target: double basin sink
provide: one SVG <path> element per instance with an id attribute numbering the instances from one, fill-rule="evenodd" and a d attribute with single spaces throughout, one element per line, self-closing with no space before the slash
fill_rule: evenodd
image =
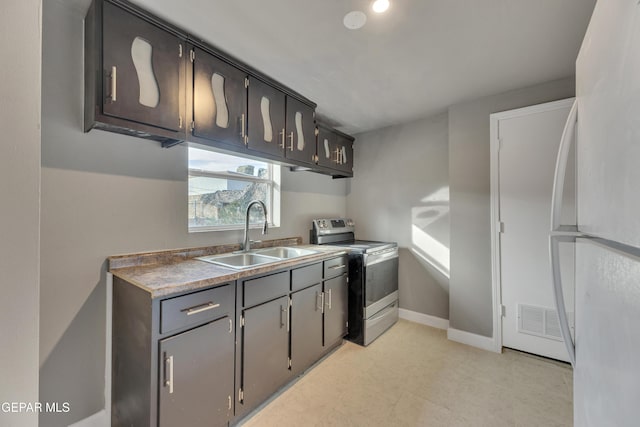
<path id="1" fill-rule="evenodd" d="M 260 249 L 249 252 L 218 255 L 214 255 L 195 258 L 196 259 L 226 267 L 240 270 L 254 267 L 259 265 L 277 262 L 284 260 L 315 254 L 319 252 L 313 250 L 300 248 L 286 247 L 274 247 L 270 248 Z"/>

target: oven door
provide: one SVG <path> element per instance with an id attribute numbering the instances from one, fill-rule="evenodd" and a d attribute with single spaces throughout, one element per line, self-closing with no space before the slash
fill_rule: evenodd
<path id="1" fill-rule="evenodd" d="M 387 306 L 398 298 L 398 248 L 393 248 L 377 253 L 364 255 L 365 299 L 365 318 L 369 318 L 379 311 Z"/>

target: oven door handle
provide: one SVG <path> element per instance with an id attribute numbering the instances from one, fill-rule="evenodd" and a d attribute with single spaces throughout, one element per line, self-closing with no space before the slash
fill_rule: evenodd
<path id="1" fill-rule="evenodd" d="M 372 317 L 370 319 L 366 319 L 370 322 L 374 322 L 383 318 L 387 316 L 388 314 L 396 309 L 397 303 L 398 302 L 394 302 L 379 312 L 376 316 Z"/>
<path id="2" fill-rule="evenodd" d="M 370 266 L 376 264 L 396 258 L 398 258 L 398 252 L 397 247 L 388 251 L 382 252 L 378 254 L 364 254 L 364 262 L 365 266 Z"/>

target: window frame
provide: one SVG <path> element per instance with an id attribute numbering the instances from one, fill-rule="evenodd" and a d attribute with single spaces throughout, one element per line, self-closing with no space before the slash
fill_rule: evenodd
<path id="1" fill-rule="evenodd" d="M 193 176 L 209 178 L 267 184 L 268 192 L 268 213 L 267 217 L 270 228 L 276 228 L 280 226 L 281 199 L 280 195 L 281 189 L 281 165 L 262 159 L 255 159 L 258 161 L 267 165 L 268 173 L 269 178 L 262 178 L 245 174 L 227 171 L 221 172 L 217 172 L 195 168 L 188 167 L 187 187 L 189 186 L 188 179 Z M 215 225 L 199 226 L 191 226 L 189 222 L 190 218 L 187 215 L 188 233 L 220 231 L 244 230 L 244 221 L 238 224 Z M 255 160 L 248 157 L 237 154 L 239 153 L 230 153 L 214 150 L 191 144 L 187 147 L 242 159 Z M 249 223 L 249 229 L 262 228 L 262 223 Z M 189 154 L 187 154 L 187 164 L 189 161 Z"/>

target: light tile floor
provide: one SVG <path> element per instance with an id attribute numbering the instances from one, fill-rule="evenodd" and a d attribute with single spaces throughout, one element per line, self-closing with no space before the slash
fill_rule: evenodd
<path id="1" fill-rule="evenodd" d="M 492 353 L 447 340 L 445 331 L 401 320 L 384 335 L 366 348 L 347 342 L 293 385 L 244 422 L 243 427 L 288 426 L 492 426 L 572 426 L 572 370 L 568 365 L 509 350 L 502 354 Z"/>

